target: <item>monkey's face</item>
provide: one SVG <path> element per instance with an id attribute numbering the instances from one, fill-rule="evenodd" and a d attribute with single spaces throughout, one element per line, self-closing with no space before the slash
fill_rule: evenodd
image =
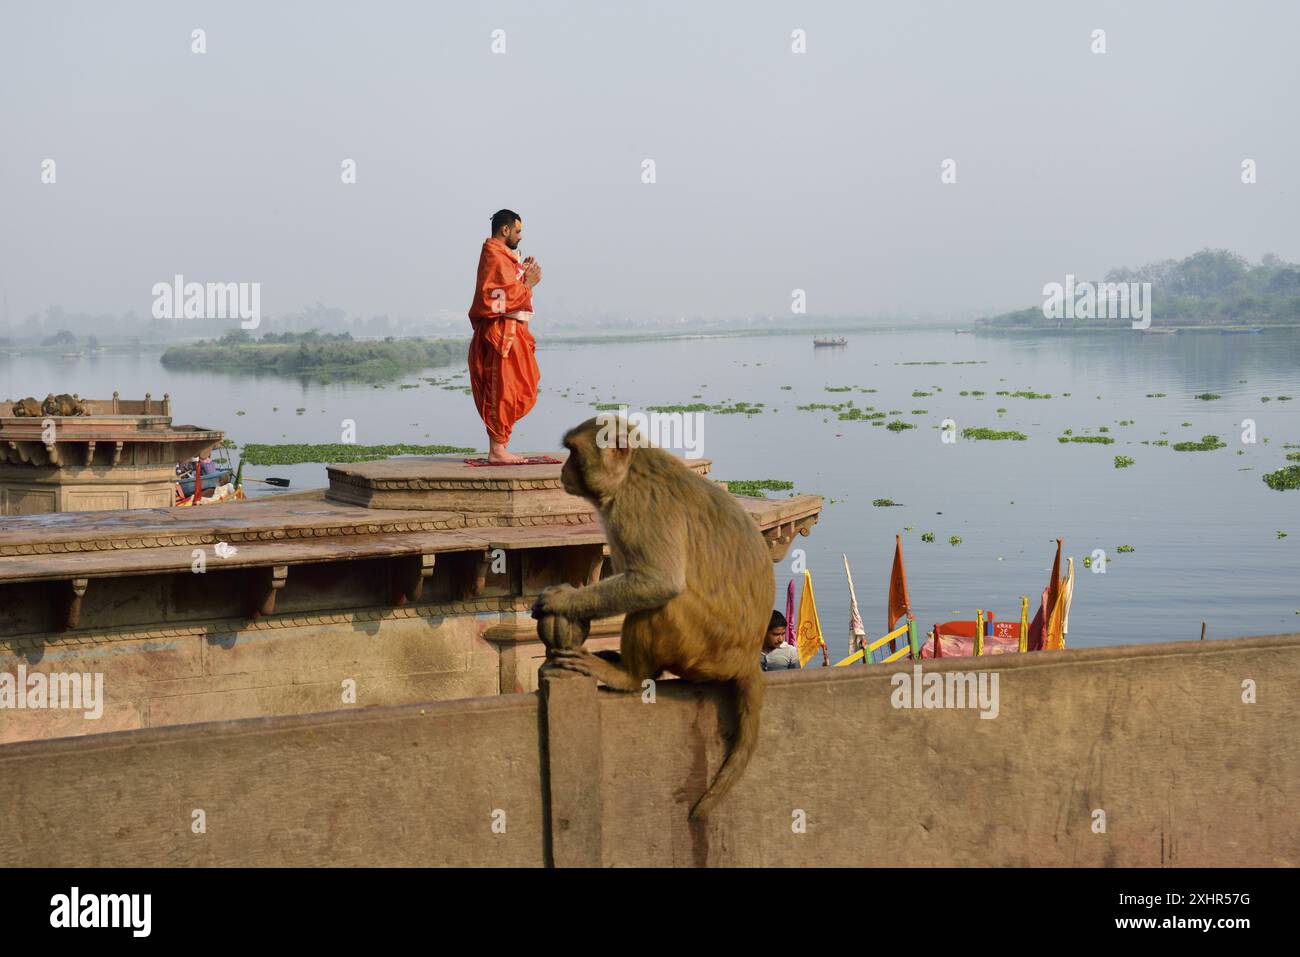
<path id="1" fill-rule="evenodd" d="M 632 449 L 626 444 L 601 440 L 611 430 L 598 419 L 592 419 L 572 429 L 564 436 L 563 443 L 570 453 L 561 471 L 562 487 L 570 494 L 584 498 L 599 506 L 613 496 L 627 475 Z"/>

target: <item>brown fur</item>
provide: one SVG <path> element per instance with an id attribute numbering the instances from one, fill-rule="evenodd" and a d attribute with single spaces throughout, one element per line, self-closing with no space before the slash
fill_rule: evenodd
<path id="1" fill-rule="evenodd" d="M 42 411 L 45 415 L 54 416 L 84 416 L 88 414 L 88 410 L 77 395 L 63 394 L 56 395 L 48 394 L 42 405 Z"/>
<path id="2" fill-rule="evenodd" d="M 566 584 L 546 589 L 534 607 L 534 616 L 556 615 L 582 621 L 624 613 L 618 664 L 593 655 L 581 648 L 550 650 L 551 664 L 593 676 L 618 691 L 642 691 L 642 682 L 668 671 L 686 680 L 731 682 L 735 687 L 739 721 L 730 751 L 713 783 L 691 810 L 691 818 L 704 817 L 741 776 L 757 740 L 764 685 L 759 658 L 775 589 L 772 565 L 766 544 L 755 523 L 729 493 L 688 469 L 679 459 L 660 449 L 645 447 L 597 447 L 597 436 L 605 419 L 600 416 L 571 429 L 562 440 L 570 453 L 562 471 L 564 489 L 595 504 L 608 541 L 615 575 L 580 590 Z"/>
<path id="3" fill-rule="evenodd" d="M 26 397 L 15 402 L 12 407 L 12 414 L 16 417 L 36 417 L 41 415 L 41 404 L 33 397 Z"/>

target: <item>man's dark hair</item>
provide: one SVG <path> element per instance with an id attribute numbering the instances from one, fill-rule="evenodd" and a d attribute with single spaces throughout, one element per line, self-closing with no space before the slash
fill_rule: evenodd
<path id="1" fill-rule="evenodd" d="M 495 236 L 503 226 L 508 227 L 512 227 L 516 221 L 521 221 L 521 217 L 513 211 L 508 209 L 501 209 L 492 216 L 491 223 L 491 227 L 492 235 Z"/>
<path id="2" fill-rule="evenodd" d="M 769 624 L 768 631 L 769 632 L 778 627 L 784 629 L 787 627 L 787 620 L 781 612 L 774 610 Z"/>

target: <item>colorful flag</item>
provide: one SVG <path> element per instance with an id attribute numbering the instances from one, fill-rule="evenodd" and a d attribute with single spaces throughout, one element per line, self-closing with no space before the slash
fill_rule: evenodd
<path id="1" fill-rule="evenodd" d="M 1064 647 L 1064 638 L 1068 633 L 1068 619 L 1072 598 L 1072 594 L 1075 581 L 1074 562 L 1071 556 L 1067 561 L 1068 570 L 1063 580 L 1062 585 L 1063 614 L 1062 619 L 1062 647 Z"/>
<path id="2" fill-rule="evenodd" d="M 241 457 L 233 483 L 234 495 L 235 499 L 241 499 L 245 498 L 242 486 L 242 473 L 243 463 Z"/>
<path id="3" fill-rule="evenodd" d="M 854 654 L 863 644 L 866 634 L 857 603 L 853 581 L 846 554 L 842 554 L 844 562 L 850 595 L 851 604 L 850 609 L 849 638 L 848 652 Z"/>
<path id="4" fill-rule="evenodd" d="M 193 497 L 190 503 L 197 505 L 202 503 L 203 492 L 201 466 L 201 463 L 196 461 L 194 471 L 195 483 Z"/>
<path id="5" fill-rule="evenodd" d="M 1049 582 L 1043 637 L 1043 650 L 1059 650 L 1064 647 L 1062 629 L 1064 608 L 1061 593 L 1060 565 L 1062 541 L 1058 537 L 1056 553 Z"/>
<path id="6" fill-rule="evenodd" d="M 792 577 L 788 583 L 785 614 L 786 622 L 786 631 L 785 642 L 792 646 L 797 646 L 795 605 L 795 587 L 794 580 Z"/>
<path id="7" fill-rule="evenodd" d="M 886 633 L 892 632 L 896 626 L 899 619 L 910 613 L 910 600 L 908 596 L 901 547 L 901 536 L 896 535 L 896 549 L 891 574 L 888 596 L 888 607 Z"/>
<path id="8" fill-rule="evenodd" d="M 824 648 L 825 644 L 816 608 L 810 571 L 806 570 L 798 611 L 797 648 L 801 669 L 812 658 L 819 648 Z"/>

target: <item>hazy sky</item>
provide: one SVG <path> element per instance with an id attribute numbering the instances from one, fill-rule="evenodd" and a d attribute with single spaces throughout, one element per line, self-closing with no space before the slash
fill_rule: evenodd
<path id="1" fill-rule="evenodd" d="M 464 314 L 490 213 L 505 205 L 524 215 L 523 253 L 537 255 L 546 273 L 536 295 L 538 333 L 548 318 L 789 315 L 792 289 L 806 289 L 809 314 L 958 317 L 1038 304 L 1044 283 L 1217 247 L 1300 260 L 1300 56 L 1300 5 L 1292 2 L 709 3 L 83 2 L 49 4 L 0 0 L 0 290 L 15 321 L 56 302 L 71 311 L 149 313 L 152 285 L 181 272 L 188 280 L 261 282 L 263 313 L 278 314 L 320 301 L 365 317 Z M 1240 182 L 1244 158 L 1257 162 L 1258 183 Z M 957 183 L 940 183 L 941 163 L 956 160 Z M 356 160 L 357 183 L 341 183 L 341 162 Z M 206 30 L 207 53 L 191 52 L 193 29 Z M 642 184 L 642 160 L 655 160 L 657 183 Z M 56 184 L 41 183 L 43 160 L 56 160 Z M 1092 30 L 1105 29 L 1106 53 L 1091 53 Z M 807 53 L 791 52 L 793 30 L 806 30 Z M 495 29 L 505 30 L 506 53 L 491 52 Z"/>

